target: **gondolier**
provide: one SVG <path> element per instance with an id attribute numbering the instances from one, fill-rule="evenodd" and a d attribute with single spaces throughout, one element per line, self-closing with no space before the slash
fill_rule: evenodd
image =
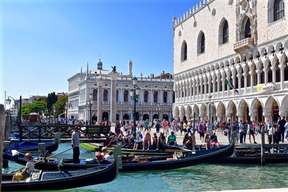
<path id="1" fill-rule="evenodd" d="M 71 142 L 73 150 L 73 161 L 74 163 L 78 163 L 80 162 L 79 158 L 80 154 L 79 144 L 80 146 L 80 135 L 79 130 L 80 126 L 78 125 L 76 126 L 75 127 L 73 133 L 72 131 Z"/>

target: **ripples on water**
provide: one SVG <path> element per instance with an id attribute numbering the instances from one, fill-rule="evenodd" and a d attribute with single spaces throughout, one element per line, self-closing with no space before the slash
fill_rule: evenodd
<path id="1" fill-rule="evenodd" d="M 66 192 L 183 192 L 181 191 L 192 192 L 218 190 L 245 189 L 272 188 L 288 187 L 288 180 L 287 180 L 288 169 L 287 165 L 283 164 L 266 166 L 262 167 L 258 166 L 229 165 L 225 166 L 221 165 L 209 165 L 204 164 L 186 168 L 167 171 L 160 171 L 128 173 L 122 173 L 118 175 L 117 179 L 112 182 L 95 186 L 91 186 L 78 189 L 64 190 Z M 70 146 L 64 143 L 56 153 L 66 149 Z M 94 156 L 92 154 L 81 152 L 81 156 L 88 157 Z M 73 156 L 69 152 L 62 155 L 62 157 L 69 157 Z M 11 169 L 16 168 L 14 163 L 10 163 Z"/>

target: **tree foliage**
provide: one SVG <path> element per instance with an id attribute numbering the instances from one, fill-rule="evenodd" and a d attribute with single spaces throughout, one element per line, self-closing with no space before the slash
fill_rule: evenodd
<path id="1" fill-rule="evenodd" d="M 53 108 L 53 106 L 57 101 L 57 97 L 55 93 L 56 92 L 51 92 L 53 93 L 49 93 L 47 99 L 47 108 L 49 113 L 51 113 Z"/>
<path id="2" fill-rule="evenodd" d="M 64 96 L 66 95 L 62 96 L 59 96 L 57 101 L 54 105 L 55 110 L 55 114 L 53 115 L 59 116 L 59 115 L 64 113 L 65 111 L 65 106 L 68 100 L 68 96 Z"/>
<path id="3" fill-rule="evenodd" d="M 27 118 L 32 111 L 32 104 L 30 103 L 26 103 L 22 105 L 22 108 L 21 113 L 24 119 L 28 119 Z"/>

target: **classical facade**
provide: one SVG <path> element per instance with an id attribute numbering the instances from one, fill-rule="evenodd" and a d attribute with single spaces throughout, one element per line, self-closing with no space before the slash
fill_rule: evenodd
<path id="1" fill-rule="evenodd" d="M 68 99 L 68 117 L 90 122 L 90 115 L 93 122 L 99 122 L 103 120 L 109 120 L 113 121 L 118 120 L 123 121 L 128 121 L 133 119 L 134 103 L 134 97 L 132 97 L 134 90 L 137 95 L 136 110 L 136 120 L 149 119 L 160 119 L 164 118 L 168 119 L 172 119 L 172 107 L 174 99 L 173 88 L 173 82 L 172 75 L 164 72 L 158 76 L 151 75 L 148 77 L 141 76 L 135 78 L 132 73 L 132 62 L 130 61 L 128 65 L 128 74 L 124 74 L 116 72 L 116 67 L 109 71 L 103 69 L 103 63 L 99 60 L 96 70 L 89 70 L 87 65 L 86 73 L 81 72 L 74 75 L 68 79 L 69 84 Z"/>
<path id="2" fill-rule="evenodd" d="M 253 120 L 257 122 L 275 120 L 280 116 L 288 116 L 288 65 L 287 61 L 288 51 L 288 0 L 204 0 L 186 13 L 180 18 L 174 18 L 173 24 L 174 32 L 174 87 L 176 98 L 173 110 L 174 117 L 182 119 L 191 119 L 216 120 L 221 121 L 229 119 Z"/>

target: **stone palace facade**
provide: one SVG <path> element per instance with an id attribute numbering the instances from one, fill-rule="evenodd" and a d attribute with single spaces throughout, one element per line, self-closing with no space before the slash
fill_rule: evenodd
<path id="1" fill-rule="evenodd" d="M 100 60 L 97 65 L 97 69 L 92 71 L 87 68 L 86 73 L 81 72 L 74 75 L 68 79 L 69 84 L 68 99 L 68 117 L 89 122 L 90 120 L 90 110 L 91 112 L 91 118 L 93 123 L 100 122 L 103 120 L 111 120 L 112 116 L 114 116 L 113 120 L 125 121 L 129 121 L 133 120 L 134 100 L 131 94 L 136 87 L 138 98 L 136 105 L 136 120 L 149 119 L 160 119 L 164 118 L 168 119 L 172 119 L 172 106 L 174 101 L 173 82 L 172 75 L 164 72 L 158 76 L 150 75 L 150 77 L 145 77 L 143 76 L 137 77 L 136 85 L 133 85 L 133 79 L 136 80 L 132 73 L 132 62 L 130 61 L 128 65 L 129 70 L 128 74 L 124 74 L 103 69 L 103 64 Z"/>
<path id="2" fill-rule="evenodd" d="M 176 98 L 173 110 L 174 117 L 182 119 L 196 119 L 224 121 L 228 119 L 249 120 L 259 122 L 275 120 L 280 116 L 288 117 L 288 20 L 288 0 L 201 0 L 199 4 L 189 10 L 181 17 L 173 19 L 174 39 L 174 87 Z"/>

